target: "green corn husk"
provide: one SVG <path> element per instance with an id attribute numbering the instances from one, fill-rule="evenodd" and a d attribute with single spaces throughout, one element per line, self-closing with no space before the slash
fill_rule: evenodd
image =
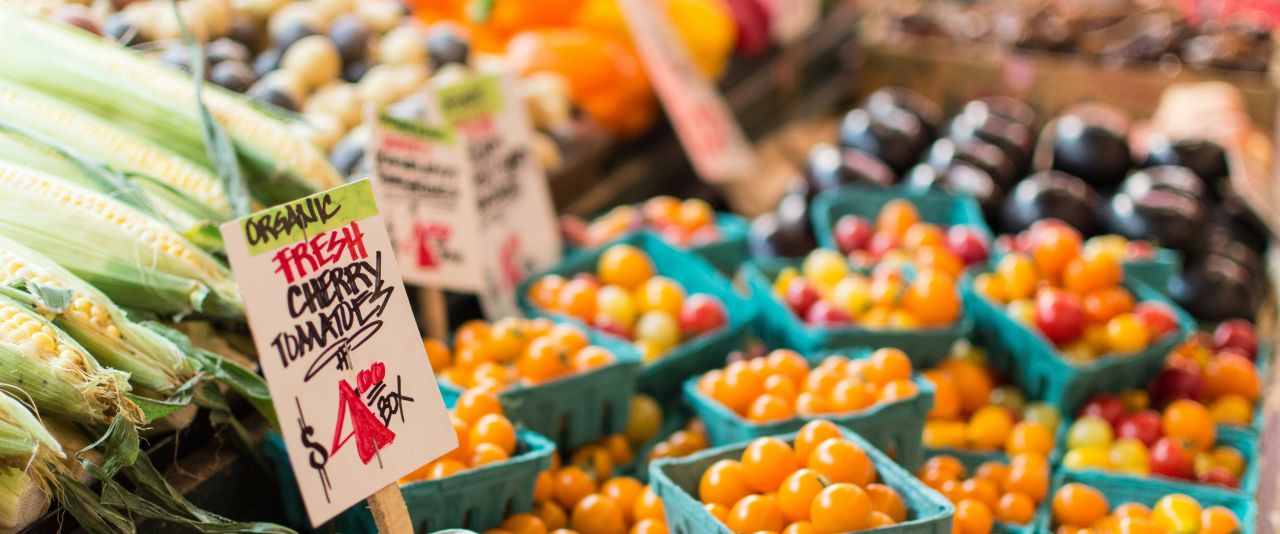
<path id="1" fill-rule="evenodd" d="M 142 411 L 125 396 L 130 390 L 127 373 L 102 367 L 93 356 L 72 338 L 24 304 L 0 295 L 0 383 L 13 385 L 30 397 L 39 411 L 43 414 L 65 418 L 80 423 L 109 423 L 118 413 L 139 424 L 143 419 Z"/>
<path id="2" fill-rule="evenodd" d="M 238 319 L 243 317 L 243 303 L 236 283 L 226 266 L 166 226 L 115 200 L 22 166 L 0 161 L 0 234 L 43 254 L 104 293 L 119 305 L 164 315 L 180 315 L 196 312 L 212 316 Z"/>
<path id="3" fill-rule="evenodd" d="M 230 205 L 221 180 L 200 166 L 150 142 L 144 140 L 75 107 L 12 84 L 0 83 L 0 125 L 23 130 L 55 141 L 70 150 L 98 160 L 123 170 L 146 174 L 198 201 L 225 220 L 230 218 Z M 25 164 L 22 159 L 14 163 Z"/>
<path id="4" fill-rule="evenodd" d="M 0 8 L 0 50 L 0 79 L 38 91 L 78 107 L 207 168 L 214 169 L 202 135 L 202 122 L 196 105 L 194 83 L 179 71 L 146 59 L 129 50 L 80 30 L 26 16 L 9 7 Z M 245 97 L 207 83 L 204 93 L 205 106 L 231 137 L 254 196 L 266 204 L 275 204 L 343 184 L 343 180 L 317 148 L 292 136 L 281 121 L 253 107 Z"/>
<path id="5" fill-rule="evenodd" d="M 116 172 L 102 165 L 88 170 L 82 164 L 95 165 L 90 161 L 75 161 L 51 147 L 18 134 L 0 129 L 0 161 L 6 161 L 25 166 L 58 178 L 108 195 L 112 195 L 136 208 L 150 213 L 201 247 L 211 251 L 221 251 L 224 246 L 215 224 L 225 221 L 227 217 L 166 183 L 132 171 L 127 187 L 134 187 L 140 194 L 138 198 L 120 192 L 120 188 L 104 179 L 104 175 Z"/>
<path id="6" fill-rule="evenodd" d="M 38 459 L 60 459 L 65 457 L 62 447 L 56 439 L 24 404 L 12 396 L 8 391 L 0 390 L 0 462 L 10 467 L 22 468 Z"/>
<path id="7" fill-rule="evenodd" d="M 128 373 L 130 382 L 141 394 L 166 399 L 197 374 L 192 363 L 178 347 L 150 329 L 133 322 L 107 296 L 44 256 L 0 235 L 0 286 L 21 287 L 32 299 L 36 309 L 79 342 L 103 364 Z"/>

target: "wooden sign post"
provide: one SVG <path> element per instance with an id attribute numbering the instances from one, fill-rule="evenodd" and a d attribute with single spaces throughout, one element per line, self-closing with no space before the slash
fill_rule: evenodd
<path id="1" fill-rule="evenodd" d="M 245 302 L 247 318 L 280 422 L 283 440 L 311 523 L 318 526 L 366 497 L 382 532 L 413 532 L 396 480 L 459 446 L 415 324 L 388 234 L 369 180 L 356 182 L 228 222 L 221 227 L 228 256 Z"/>

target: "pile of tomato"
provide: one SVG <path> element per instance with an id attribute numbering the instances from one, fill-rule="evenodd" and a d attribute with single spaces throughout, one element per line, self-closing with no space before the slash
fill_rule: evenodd
<path id="1" fill-rule="evenodd" d="M 874 221 L 855 215 L 845 215 L 838 218 L 832 230 L 832 236 L 840 252 L 846 254 L 855 265 L 868 266 L 887 260 L 908 260 L 923 267 L 936 267 L 954 276 L 959 276 L 964 267 L 984 261 L 988 258 L 990 247 L 986 232 L 973 225 L 961 224 L 947 227 L 923 221 L 917 207 L 908 200 L 896 199 L 885 204 L 877 214 Z"/>
<path id="2" fill-rule="evenodd" d="M 850 359 L 841 355 L 830 355 L 812 369 L 804 357 L 788 349 L 775 350 L 764 356 L 734 361 L 722 369 L 709 371 L 698 380 L 698 391 L 749 421 L 759 423 L 782 421 L 799 416 L 819 416 L 857 413 L 877 405 L 912 398 L 918 393 L 918 388 L 912 380 L 912 364 L 906 354 L 899 350 L 886 348 L 877 350 L 865 359 Z"/>
<path id="3" fill-rule="evenodd" d="M 696 198 L 682 200 L 669 196 L 659 196 L 648 200 L 636 206 L 629 205 L 616 207 L 588 223 L 574 218 L 562 219 L 562 228 L 570 242 L 582 247 L 594 247 L 601 246 L 621 237 L 643 230 L 654 232 L 666 242 L 678 247 L 700 246 L 720 242 L 723 237 L 723 231 L 716 221 L 714 209 L 706 202 Z"/>
<path id="4" fill-rule="evenodd" d="M 879 482 L 875 465 L 865 451 L 855 443 L 844 438 L 836 424 L 820 420 L 805 424 L 791 444 L 776 437 L 757 438 L 746 447 L 738 460 L 722 459 L 709 466 L 700 477 L 697 496 L 709 513 L 734 532 L 765 532 L 831 534 L 876 528 L 900 523 L 908 518 L 910 512 L 898 490 Z"/>
<path id="5" fill-rule="evenodd" d="M 1239 517 L 1229 509 L 1221 506 L 1204 506 L 1195 499 L 1185 494 L 1169 494 L 1158 499 L 1152 507 L 1136 502 L 1121 503 L 1113 506 L 1101 491 L 1082 483 L 1070 483 L 1064 485 L 1055 492 L 1052 502 L 1052 515 L 1055 532 L 1066 534 L 1078 534 L 1096 532 L 1152 533 L 1167 532 L 1209 534 L 1230 534 L 1242 531 L 1242 525 Z"/>
<path id="6" fill-rule="evenodd" d="M 440 458 L 426 464 L 401 479 L 401 484 L 424 480 L 443 479 L 466 470 L 506 461 L 517 452 L 517 437 L 515 427 L 506 417 L 496 395 L 490 391 L 471 390 L 461 394 L 449 415 L 459 444 L 457 448 Z"/>
<path id="7" fill-rule="evenodd" d="M 1075 470 L 1091 469 L 1123 472 L 1141 476 L 1154 475 L 1234 488 L 1238 487 L 1247 467 L 1243 452 L 1231 446 L 1219 443 L 1217 425 L 1208 408 L 1195 401 L 1187 399 L 1174 400 L 1158 412 L 1145 403 L 1146 396 L 1139 390 L 1127 396 L 1129 403 L 1115 395 L 1101 395 L 1094 398 L 1081 409 L 1076 420 L 1069 427 L 1066 438 L 1067 452 L 1063 459 L 1063 467 Z"/>
<path id="8" fill-rule="evenodd" d="M 684 341 L 719 330 L 728 324 L 728 311 L 722 301 L 713 295 L 705 293 L 688 294 L 685 287 L 674 279 L 659 275 L 652 259 L 642 250 L 632 245 L 618 244 L 606 248 L 598 259 L 595 274 L 580 273 L 569 279 L 556 275 L 544 275 L 531 285 L 528 296 L 533 305 L 545 311 L 562 314 L 579 320 L 613 336 L 632 341 L 647 363 L 658 359 Z"/>
<path id="9" fill-rule="evenodd" d="M 977 275 L 973 283 L 974 292 L 1003 307 L 1010 316 L 1036 330 L 1059 349 L 1069 361 L 1080 363 L 1091 362 L 1104 355 L 1132 355 L 1178 330 L 1178 320 L 1172 308 L 1162 302 L 1137 302 L 1132 292 L 1123 285 L 1123 259 L 1110 248 L 1103 246 L 1084 247 L 1079 232 L 1063 223 L 1045 223 L 1034 227 L 1027 238 L 1027 252 L 1013 252 L 998 260 L 994 272 Z"/>
<path id="10" fill-rule="evenodd" d="M 963 311 L 956 276 L 945 270 L 915 265 L 913 276 L 909 276 L 902 264 L 884 263 L 876 267 L 869 276 L 854 270 L 845 256 L 830 249 L 816 249 L 806 257 L 800 269 L 785 267 L 772 282 L 775 295 L 800 319 L 811 326 L 841 326 L 852 325 L 880 329 L 914 329 L 949 325 L 957 321 Z"/>
<path id="11" fill-rule="evenodd" d="M 455 333 L 453 350 L 440 340 L 426 339 L 424 345 L 433 368 L 445 382 L 461 388 L 477 388 L 490 391 L 500 391 L 514 384 L 538 385 L 569 375 L 587 372 L 614 363 L 617 357 L 608 349 L 591 344 L 585 330 L 569 324 L 557 324 L 545 319 L 505 318 L 492 323 L 477 320 L 465 322 Z"/>
<path id="12" fill-rule="evenodd" d="M 970 474 L 960 460 L 951 455 L 939 455 L 929 459 L 919 470 L 917 477 L 928 486 L 936 490 L 956 506 L 951 532 L 965 534 L 982 534 L 990 532 L 995 521 L 1016 524 L 1028 524 L 1034 519 L 1036 506 L 1048 495 L 1051 475 L 1051 465 L 1045 455 L 1034 452 L 1023 452 L 1012 455 L 1008 462 L 995 460 L 984 462 Z"/>
<path id="13" fill-rule="evenodd" d="M 1216 423 L 1245 427 L 1252 425 L 1255 418 L 1255 407 L 1262 393 L 1261 377 L 1256 365 L 1257 335 L 1251 323 L 1240 320 L 1229 320 L 1218 325 L 1212 335 L 1201 333 L 1193 336 L 1172 351 L 1161 372 L 1151 381 L 1148 390 L 1153 402 L 1161 406 L 1177 399 L 1193 399 L 1207 406 Z"/>
<path id="14" fill-rule="evenodd" d="M 1007 453 L 1036 452 L 1048 456 L 1053 448 L 1061 415 L 1054 406 L 1043 402 L 1028 402 L 1020 389 L 1011 385 L 996 385 L 995 373 L 983 360 L 984 356 L 977 350 L 957 357 L 952 357 L 921 374 L 934 385 L 934 403 L 924 427 L 923 443 L 928 447 L 983 451 L 1002 450 Z"/>

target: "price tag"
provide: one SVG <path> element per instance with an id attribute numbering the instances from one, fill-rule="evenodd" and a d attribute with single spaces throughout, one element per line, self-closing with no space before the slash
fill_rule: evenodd
<path id="1" fill-rule="evenodd" d="M 634 42 L 650 79 L 683 146 L 697 173 L 708 183 L 726 183 L 746 178 L 753 168 L 753 152 L 724 98 L 697 68 L 680 38 L 672 29 L 670 21 L 653 0 L 619 0 Z"/>
<path id="2" fill-rule="evenodd" d="M 524 108 L 515 92 L 514 79 L 508 71 L 479 73 L 436 87 L 443 113 L 456 132 L 465 142 L 474 175 L 478 226 L 481 237 L 481 255 L 489 268 L 482 270 L 486 280 L 479 294 L 481 304 L 487 316 L 495 318 L 519 314 L 515 290 L 520 281 L 533 272 L 552 266 L 561 259 L 561 241 L 546 178 L 532 153 L 532 131 Z"/>
<path id="3" fill-rule="evenodd" d="M 221 226 L 230 262 L 244 296 L 249 324 L 261 365 L 269 385 L 292 466 L 312 525 L 320 524 L 419 467 L 457 447 L 456 437 L 422 344 L 370 181 L 363 180 L 263 211 Z"/>
<path id="4" fill-rule="evenodd" d="M 368 122 L 373 127 L 369 152 L 374 159 L 373 169 L 374 183 L 404 279 L 416 285 L 468 292 L 480 291 L 484 283 L 484 264 L 477 221 L 475 186 L 466 147 L 443 118 L 434 91 L 429 87 L 415 95 L 424 114 L 419 117 L 397 118 L 382 110 L 376 111 Z"/>

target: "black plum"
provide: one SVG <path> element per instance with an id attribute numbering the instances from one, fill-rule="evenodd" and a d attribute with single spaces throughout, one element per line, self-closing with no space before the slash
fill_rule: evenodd
<path id="1" fill-rule="evenodd" d="M 1058 117 L 1053 132 L 1053 168 L 1080 178 L 1098 190 L 1111 191 L 1125 178 L 1133 164 L 1130 148 L 1126 138 L 1128 125 L 1122 116 L 1100 108 L 1087 108 Z"/>
<path id="2" fill-rule="evenodd" d="M 1002 229 L 1007 233 L 1021 232 L 1037 221 L 1045 219 L 1059 219 L 1069 224 L 1087 236 L 1097 234 L 1099 230 L 1097 211 L 1098 195 L 1091 187 L 1079 178 L 1057 171 L 1042 171 L 1027 177 L 1005 196 L 1001 214 Z"/>
<path id="3" fill-rule="evenodd" d="M 811 187 L 810 196 L 845 184 L 858 184 L 886 187 L 896 182 L 896 174 L 876 157 L 856 149 L 843 149 L 827 144 L 819 144 L 810 151 L 805 175 Z"/>
<path id="4" fill-rule="evenodd" d="M 927 146 L 928 138 L 919 120 L 910 112 L 903 110 L 894 110 L 874 115 L 862 109 L 854 109 L 846 114 L 840 126 L 840 143 L 842 147 L 861 150 L 875 156 L 886 164 L 898 175 L 905 174 L 916 161 L 921 151 Z"/>

